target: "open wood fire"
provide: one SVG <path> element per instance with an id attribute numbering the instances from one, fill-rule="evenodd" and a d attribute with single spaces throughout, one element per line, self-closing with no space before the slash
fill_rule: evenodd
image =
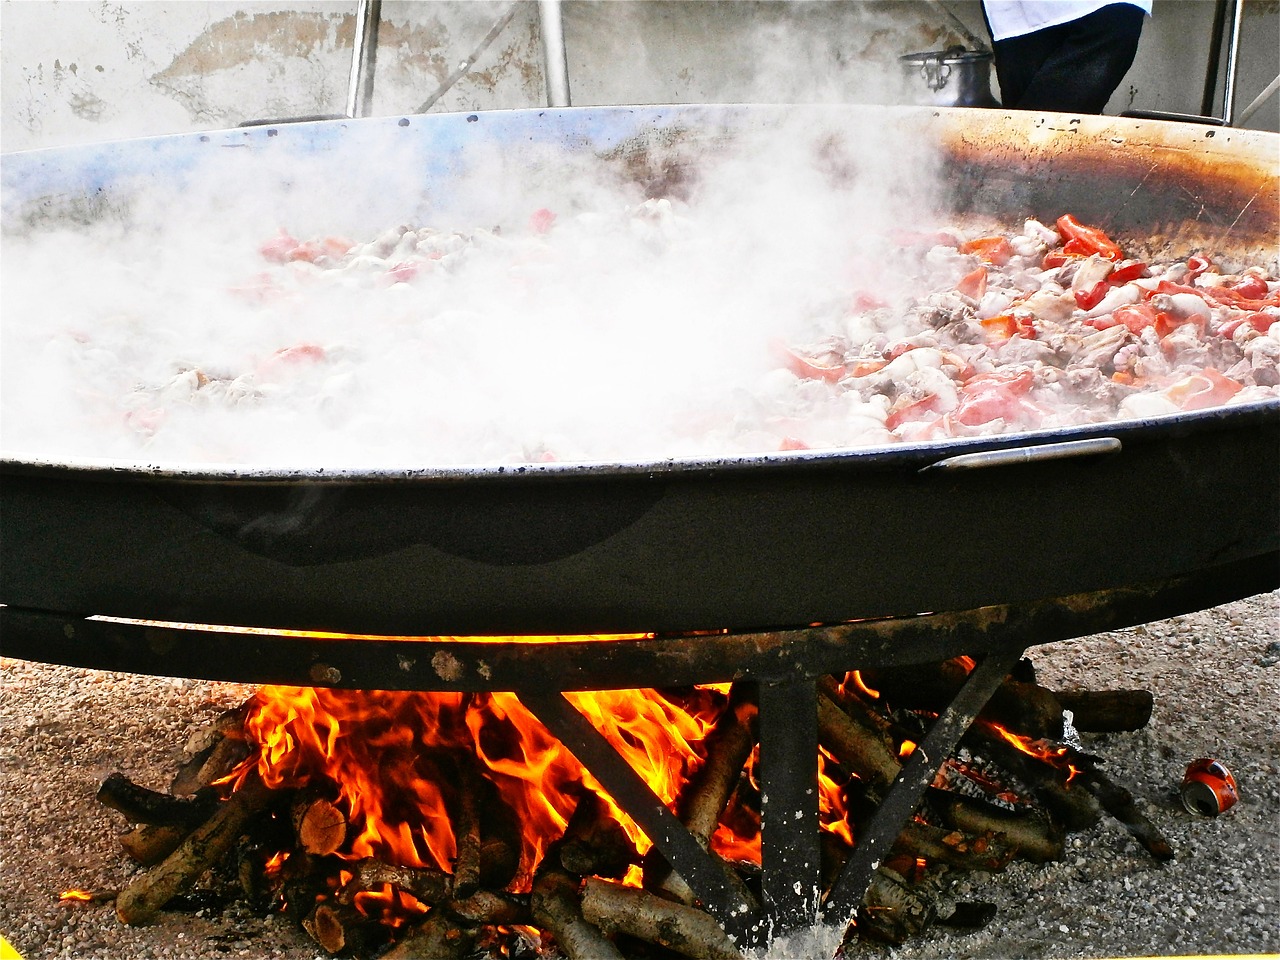
<path id="1" fill-rule="evenodd" d="M 166 792 L 153 791 L 116 773 L 104 780 L 97 797 L 135 825 L 120 838 L 125 852 L 145 869 L 113 899 L 121 922 L 143 925 L 160 911 L 237 895 L 263 909 L 284 910 L 329 953 L 360 957 L 635 956 L 738 957 L 739 949 L 597 781 L 511 694 L 422 693 L 265 687 L 187 744 L 190 757 Z M 1144 691 L 1051 691 L 1035 683 L 1033 666 L 1023 659 L 937 774 L 923 802 L 877 870 L 847 937 L 899 943 L 936 923 L 976 927 L 992 919 L 994 906 L 954 902 L 948 891 L 965 870 L 1000 871 L 1014 859 L 1047 862 L 1061 857 L 1065 833 L 1091 828 L 1108 812 L 1156 859 L 1168 860 L 1174 852 L 1126 791 L 1098 769 L 1099 760 L 1072 745 L 1074 731 L 1136 730 L 1148 722 L 1152 698 Z M 759 895 L 761 799 L 755 768 L 759 751 L 754 684 L 566 694 L 706 849 L 724 860 L 750 896 Z M 833 885 L 861 830 L 931 722 L 963 683 L 974 662 L 963 657 L 931 665 L 865 671 L 819 680 L 818 708 L 822 876 L 824 888 Z M 67 898 L 103 897 L 73 890 Z"/>

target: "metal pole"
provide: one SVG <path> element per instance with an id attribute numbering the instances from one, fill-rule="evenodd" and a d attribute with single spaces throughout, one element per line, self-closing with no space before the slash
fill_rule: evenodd
<path id="1" fill-rule="evenodd" d="M 352 118 L 367 116 L 371 113 L 381 0 L 359 0 L 356 13 L 352 61 L 345 115 Z"/>
<path id="2" fill-rule="evenodd" d="M 1243 0 L 1234 0 L 1232 28 L 1228 43 L 1226 59 L 1226 75 L 1224 83 L 1222 117 L 1225 125 L 1229 126 L 1233 123 L 1238 51 L 1242 26 L 1243 8 Z"/>
<path id="3" fill-rule="evenodd" d="M 540 25 L 542 35 L 548 106 L 557 107 L 571 105 L 560 0 L 538 0 Z"/>

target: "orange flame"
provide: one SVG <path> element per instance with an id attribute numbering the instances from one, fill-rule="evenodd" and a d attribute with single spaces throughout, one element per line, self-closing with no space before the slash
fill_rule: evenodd
<path id="1" fill-rule="evenodd" d="M 1019 751 L 1067 772 L 1066 784 L 1070 783 L 1079 772 L 1078 768 L 1069 762 L 1070 748 L 1065 746 L 1052 746 L 1041 740 L 1035 740 L 1030 737 L 1014 733 L 994 722 L 988 722 L 988 726 Z"/>

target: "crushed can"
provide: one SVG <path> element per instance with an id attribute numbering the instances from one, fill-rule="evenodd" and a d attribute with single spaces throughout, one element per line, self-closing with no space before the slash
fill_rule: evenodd
<path id="1" fill-rule="evenodd" d="M 1238 801 L 1238 791 L 1235 779 L 1230 771 L 1221 761 L 1210 758 L 1200 758 L 1189 764 L 1181 785 L 1180 793 L 1183 806 L 1189 813 L 1206 816 L 1216 816 L 1233 806 Z"/>

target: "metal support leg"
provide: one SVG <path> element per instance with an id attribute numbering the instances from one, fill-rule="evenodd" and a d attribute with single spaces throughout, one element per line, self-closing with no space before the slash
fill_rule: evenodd
<path id="1" fill-rule="evenodd" d="M 797 681 L 759 683 L 759 716 L 760 760 L 758 770 L 761 788 L 762 826 L 762 880 L 765 928 L 762 943 L 788 931 L 811 927 L 817 919 L 821 894 L 819 840 L 817 692 L 816 682 L 807 678 Z"/>
<path id="2" fill-rule="evenodd" d="M 885 859 L 892 844 L 917 806 L 924 791 L 945 759 L 953 750 L 961 737 L 1021 656 L 1025 647 L 1019 644 L 988 654 L 972 672 L 963 687 L 934 723 L 902 769 L 874 814 L 856 837 L 856 847 L 828 898 L 822 912 L 827 917 L 844 923 L 853 918 L 866 892 L 874 872 Z"/>

